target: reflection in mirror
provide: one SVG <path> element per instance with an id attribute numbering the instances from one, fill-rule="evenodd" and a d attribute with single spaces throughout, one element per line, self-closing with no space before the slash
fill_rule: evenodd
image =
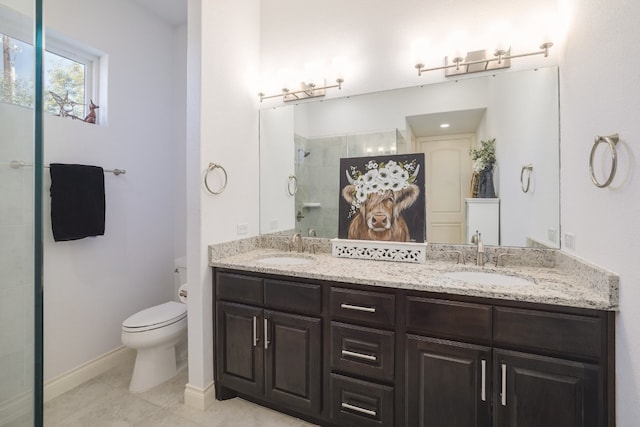
<path id="1" fill-rule="evenodd" d="M 470 243 L 469 238 L 479 227 L 490 243 L 506 246 L 532 246 L 559 247 L 559 126 L 558 67 L 548 67 L 535 70 L 511 72 L 355 96 L 262 109 L 260 113 L 260 229 L 262 233 L 297 230 L 307 236 L 312 228 L 319 237 L 338 237 L 339 158 L 423 152 L 426 157 L 427 240 L 432 243 Z M 496 138 L 496 164 L 494 178 L 497 200 L 470 199 L 473 164 L 468 149 L 479 146 L 481 140 Z M 532 165 L 528 192 L 523 192 L 520 177 L 524 165 Z M 287 192 L 287 179 L 293 173 L 298 179 L 299 191 L 293 196 Z"/>

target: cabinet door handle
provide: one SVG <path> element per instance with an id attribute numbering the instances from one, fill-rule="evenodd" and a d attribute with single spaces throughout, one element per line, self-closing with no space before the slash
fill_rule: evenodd
<path id="1" fill-rule="evenodd" d="M 258 342 L 257 322 L 257 317 L 255 316 L 253 316 L 253 347 L 256 347 Z"/>
<path id="2" fill-rule="evenodd" d="M 264 320 L 264 349 L 267 350 L 270 343 L 269 339 L 268 338 L 268 320 L 266 317 Z"/>
<path id="3" fill-rule="evenodd" d="M 377 412 L 363 408 L 343 402 L 342 401 L 341 406 L 343 409 L 347 409 L 364 414 L 374 417 L 377 417 Z"/>
<path id="4" fill-rule="evenodd" d="M 484 360 L 481 360 L 481 399 L 482 401 L 486 401 L 486 360 L 482 359 Z"/>
<path id="5" fill-rule="evenodd" d="M 341 352 L 342 356 L 345 356 L 357 358 L 370 361 L 377 361 L 377 357 L 375 355 L 361 354 L 363 353 L 354 352 L 346 350 L 343 349 Z"/>
<path id="6" fill-rule="evenodd" d="M 502 363 L 504 364 L 501 364 L 502 375 L 501 382 L 501 402 L 502 406 L 506 406 L 506 373 L 507 375 L 506 368 L 506 364 Z"/>
<path id="7" fill-rule="evenodd" d="M 369 307 L 359 306 L 343 303 L 342 302 L 341 307 L 341 308 L 349 310 L 352 310 L 366 312 L 373 313 L 377 312 L 375 307 Z"/>

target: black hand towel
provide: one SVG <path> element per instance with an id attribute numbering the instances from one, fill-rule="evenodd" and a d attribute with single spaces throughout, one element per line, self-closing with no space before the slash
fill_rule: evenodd
<path id="1" fill-rule="evenodd" d="M 51 199 L 51 215 L 53 236 L 55 241 L 64 241 L 81 239 L 85 237 L 104 235 L 105 225 L 105 203 L 104 172 L 102 167 L 72 164 L 54 164 L 50 164 L 51 185 L 50 189 Z"/>

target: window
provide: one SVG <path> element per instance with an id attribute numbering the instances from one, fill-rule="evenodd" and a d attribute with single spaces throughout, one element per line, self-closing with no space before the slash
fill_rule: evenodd
<path id="1" fill-rule="evenodd" d="M 90 101 L 98 104 L 97 75 L 99 57 L 88 52 L 74 43 L 68 42 L 61 37 L 47 32 L 47 45 L 44 57 L 44 110 L 57 115 L 68 116 L 82 119 L 88 114 Z M 18 38 L 0 32 L 3 53 L 0 65 L 0 101 L 33 108 L 34 68 L 34 54 L 32 45 Z"/>

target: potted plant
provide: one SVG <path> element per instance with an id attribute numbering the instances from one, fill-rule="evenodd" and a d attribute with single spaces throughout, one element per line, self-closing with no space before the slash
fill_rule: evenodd
<path id="1" fill-rule="evenodd" d="M 474 172 L 472 180 L 472 187 L 473 197 L 484 198 L 496 198 L 493 180 L 493 173 L 496 160 L 495 151 L 495 138 L 482 141 L 480 147 L 470 149 L 470 157 L 475 161 L 474 166 Z"/>

